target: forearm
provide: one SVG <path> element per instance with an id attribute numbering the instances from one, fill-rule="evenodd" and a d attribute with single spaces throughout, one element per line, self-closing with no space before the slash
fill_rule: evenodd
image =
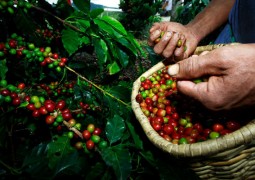
<path id="1" fill-rule="evenodd" d="M 212 0 L 208 6 L 194 18 L 191 22 L 186 25 L 193 33 L 199 42 L 205 37 L 212 32 L 218 28 L 227 21 L 229 13 L 235 2 L 235 0 Z"/>

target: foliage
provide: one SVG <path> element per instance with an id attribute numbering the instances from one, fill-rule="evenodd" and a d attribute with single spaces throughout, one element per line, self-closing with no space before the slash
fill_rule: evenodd
<path id="1" fill-rule="evenodd" d="M 1 179 L 56 179 L 64 177 L 83 179 L 143 179 L 147 178 L 160 179 L 189 179 L 196 179 L 195 175 L 189 170 L 181 160 L 175 159 L 156 148 L 149 142 L 134 115 L 130 106 L 130 96 L 132 88 L 132 82 L 144 71 L 141 60 L 146 58 L 145 50 L 134 37 L 118 20 L 106 15 L 102 15 L 104 9 L 96 9 L 90 10 L 90 1 L 74 0 L 72 7 L 64 0 L 59 0 L 56 5 L 50 5 L 45 0 L 17 1 L 0 0 L 0 69 L 0 151 L 1 155 L 0 164 L 0 171 Z M 97 136 L 86 139 L 83 133 L 85 129 Z M 131 69 L 133 71 L 125 77 L 121 77 Z M 86 145 L 93 140 L 94 145 Z M 95 130 L 93 126 L 100 129 Z"/>
<path id="2" fill-rule="evenodd" d="M 183 5 L 179 5 L 176 9 L 176 13 L 177 15 L 176 19 L 173 19 L 177 22 L 179 22 L 183 24 L 187 24 L 189 22 L 200 12 L 209 4 L 209 0 L 186 0 Z"/>
<path id="3" fill-rule="evenodd" d="M 149 26 L 150 28 L 153 22 L 157 22 L 161 19 L 155 16 L 161 7 L 162 0 L 155 0 L 157 1 L 151 0 L 145 0 L 147 1 L 141 0 L 121 0 L 119 5 L 120 9 L 122 9 L 123 13 L 120 17 L 120 21 L 127 30 L 132 31 L 135 37 L 138 38 L 142 38 L 146 31 L 147 32 Z"/>

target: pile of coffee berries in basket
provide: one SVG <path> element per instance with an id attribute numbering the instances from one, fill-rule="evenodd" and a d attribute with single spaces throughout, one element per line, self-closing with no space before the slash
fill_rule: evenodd
<path id="1" fill-rule="evenodd" d="M 176 79 L 170 76 L 167 72 L 167 67 L 154 73 L 148 78 L 142 77 L 140 78 L 141 86 L 136 97 L 136 102 L 139 103 L 141 109 L 155 131 L 166 140 L 175 144 L 189 144 L 207 140 L 210 139 L 214 139 L 232 132 L 240 128 L 241 124 L 236 120 L 227 116 L 223 113 L 214 112 L 207 109 L 201 104 L 195 100 L 188 97 L 178 92 L 176 86 Z M 201 82 L 201 80 L 193 80 L 197 83 Z"/>

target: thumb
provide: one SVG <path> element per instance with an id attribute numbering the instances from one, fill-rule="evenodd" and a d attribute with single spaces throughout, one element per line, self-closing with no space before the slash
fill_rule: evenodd
<path id="1" fill-rule="evenodd" d="M 168 74 L 175 77 L 179 79 L 192 79 L 201 77 L 207 75 L 218 75 L 221 73 L 220 70 L 222 68 L 218 68 L 218 66 L 214 59 L 210 55 L 210 53 L 209 53 L 205 55 L 197 56 L 195 55 L 181 61 L 173 65 L 169 66 L 168 70 Z"/>

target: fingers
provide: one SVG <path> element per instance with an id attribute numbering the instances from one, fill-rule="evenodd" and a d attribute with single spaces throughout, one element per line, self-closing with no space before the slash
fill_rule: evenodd
<path id="1" fill-rule="evenodd" d="M 178 62 L 178 63 L 173 65 L 169 67 L 168 72 L 170 75 L 180 79 L 192 79 L 201 77 L 209 75 L 224 75 L 225 72 L 223 67 L 221 61 L 215 61 L 216 57 L 213 52 L 205 52 L 204 55 L 196 56 L 192 56 L 188 58 Z"/>
<path id="2" fill-rule="evenodd" d="M 159 24 L 161 23 L 154 23 L 152 27 L 150 28 L 149 32 L 151 33 L 155 31 L 156 30 L 160 30 L 161 25 Z"/>
<path id="3" fill-rule="evenodd" d="M 155 53 L 163 56 L 167 59 L 174 57 L 174 61 L 178 61 L 184 58 L 184 53 L 186 49 L 185 40 L 186 42 L 185 36 L 181 33 L 171 30 L 169 24 L 162 22 L 160 23 L 154 23 L 154 24 L 149 31 L 150 35 L 148 39 L 148 45 L 150 46 L 154 46 L 154 51 Z"/>
<path id="4" fill-rule="evenodd" d="M 210 106 L 207 85 L 208 87 L 208 82 L 201 82 L 197 84 L 191 81 L 183 81 L 179 80 L 181 81 L 177 81 L 177 85 L 178 91 L 195 99 L 199 101 L 209 108 Z"/>
<path id="5" fill-rule="evenodd" d="M 154 52 L 163 56 L 166 58 L 170 58 L 172 56 L 176 56 L 178 60 L 183 58 L 184 57 L 185 47 L 185 37 L 179 33 L 171 31 L 162 32 L 164 31 L 155 30 L 151 35 L 149 40 L 148 41 L 148 45 L 153 46 L 154 46 Z"/>
<path id="6" fill-rule="evenodd" d="M 164 33 L 165 25 L 166 27 L 165 23 L 161 22 L 162 23 L 154 23 L 150 30 L 149 31 L 150 35 L 148 39 L 148 44 L 149 46 L 153 46 L 159 42 L 155 42 L 158 41 L 162 38 L 162 37 Z"/>
<path id="7" fill-rule="evenodd" d="M 164 40 L 168 42 L 164 42 L 165 48 L 164 47 L 163 52 L 162 49 L 162 47 L 158 48 L 157 46 L 154 47 L 154 51 L 157 52 L 161 50 L 161 52 L 162 50 L 161 54 L 165 57 L 168 58 L 172 56 L 174 52 L 175 48 L 176 49 L 178 42 L 180 38 L 180 34 L 178 33 L 171 33 L 171 39 L 166 39 Z"/>
<path id="8" fill-rule="evenodd" d="M 166 56 L 163 54 L 164 53 L 162 52 L 167 50 L 165 49 L 168 44 L 173 41 L 174 36 L 177 36 L 171 31 L 166 31 L 160 40 L 154 47 L 154 52 L 157 54 L 161 54 L 165 57 L 167 58 L 171 56 Z"/>
<path id="9" fill-rule="evenodd" d="M 185 45 L 186 40 L 184 36 L 182 34 L 181 37 L 179 41 L 178 42 L 177 46 L 178 46 L 174 51 L 174 58 L 176 62 L 181 60 L 185 58 L 184 55 L 186 48 L 186 43 Z M 181 45 L 180 43 L 181 41 Z"/>
<path id="10" fill-rule="evenodd" d="M 148 45 L 151 46 L 153 46 L 157 43 L 155 42 L 159 37 L 160 39 L 161 34 L 161 30 L 159 29 L 155 29 L 157 30 L 153 30 L 150 34 L 148 41 Z"/>
<path id="11" fill-rule="evenodd" d="M 177 81 L 177 85 L 178 91 L 182 93 L 200 101 L 203 105 L 209 109 L 214 110 L 219 110 L 223 108 L 224 106 L 227 107 L 226 104 L 229 101 L 226 101 L 225 96 L 225 92 L 224 81 L 222 77 L 213 76 L 208 80 L 210 81 L 206 82 L 195 83 L 191 81 Z M 220 94 L 223 96 L 218 96 Z"/>

